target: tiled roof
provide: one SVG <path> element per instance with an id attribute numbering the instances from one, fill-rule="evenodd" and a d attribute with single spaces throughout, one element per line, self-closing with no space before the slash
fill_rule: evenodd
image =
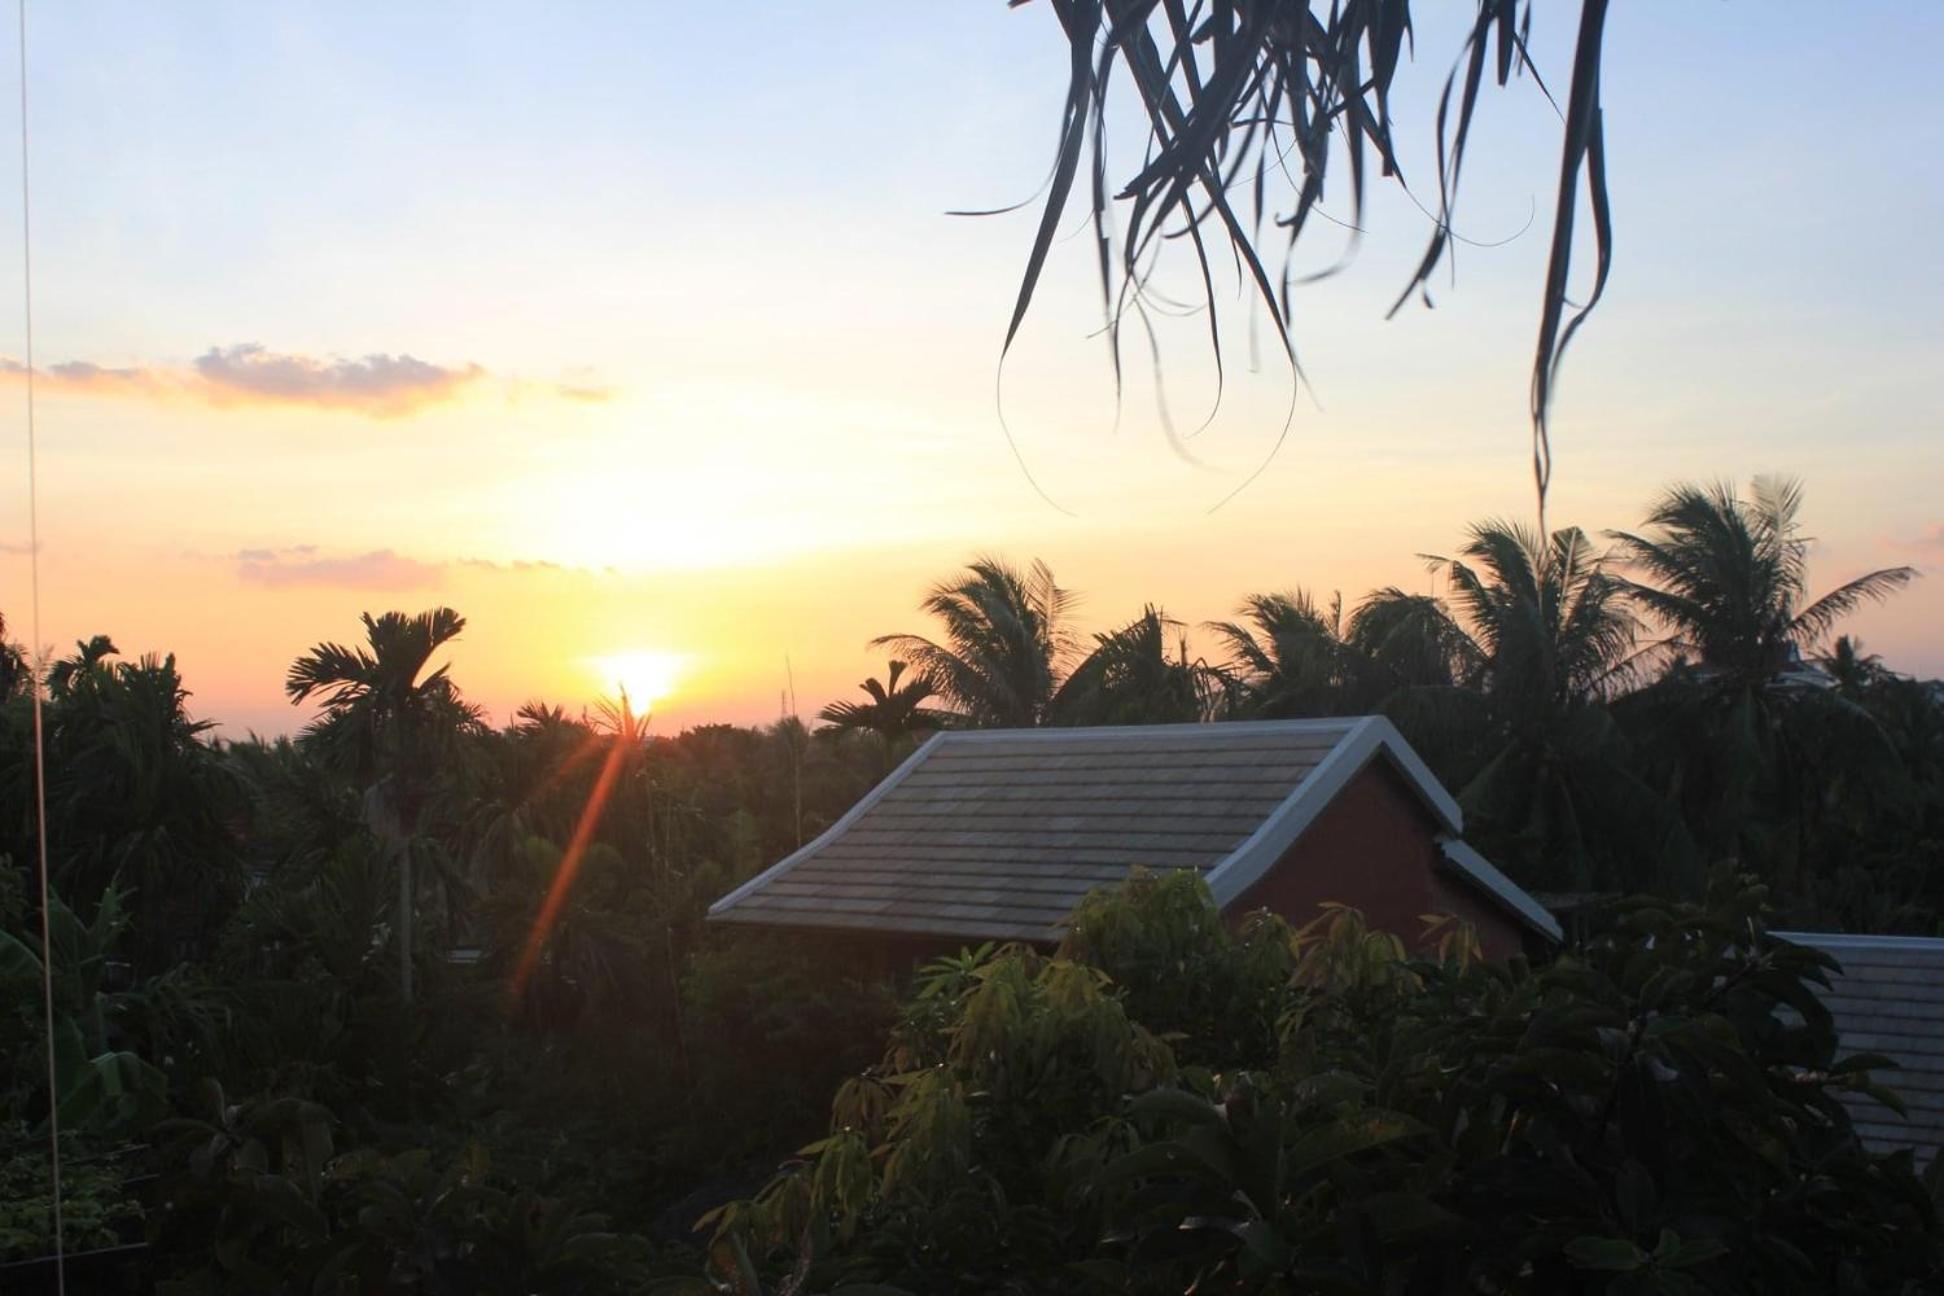
<path id="1" fill-rule="evenodd" d="M 1202 871 L 1218 903 L 1228 904 L 1260 878 L 1351 777 L 1381 753 L 1415 789 L 1444 832 L 1461 831 L 1460 810 L 1386 720 L 1365 718 L 1130 727 L 948 732 L 934 737 L 823 836 L 711 906 L 712 920 L 773 926 L 866 930 L 971 939 L 1055 940 L 1073 907 L 1089 890 L 1124 879 L 1132 866 Z"/>
<path id="2" fill-rule="evenodd" d="M 1782 938 L 1828 952 L 1842 965 L 1842 973 L 1831 975 L 1832 989 L 1823 996 L 1836 1022 L 1842 1053 L 1881 1053 L 1899 1063 L 1899 1069 L 1880 1072 L 1875 1078 L 1898 1093 L 1908 1108 L 1907 1118 L 1864 1096 L 1851 1101 L 1852 1116 L 1865 1142 L 1883 1150 L 1913 1147 L 1923 1161 L 1944 1144 L 1944 939 L 1816 933 L 1777 932 Z"/>

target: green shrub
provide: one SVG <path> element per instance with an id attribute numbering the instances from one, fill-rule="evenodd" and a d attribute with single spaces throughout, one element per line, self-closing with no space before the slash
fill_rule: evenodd
<path id="1" fill-rule="evenodd" d="M 1936 1197 L 1907 1154 L 1874 1155 L 1857 1142 L 1845 1098 L 1896 1099 L 1871 1079 L 1885 1059 L 1838 1056 L 1831 1021 L 1810 987 L 1824 981 L 1829 959 L 1766 934 L 1760 888 L 1724 889 L 1711 906 L 1632 903 L 1611 930 L 1541 967 L 1479 964 L 1455 931 L 1443 960 L 1405 961 L 1401 943 L 1337 909 L 1267 954 L 1260 928 L 1237 938 L 1213 914 L 1183 915 L 1181 886 L 1145 880 L 1089 902 L 1081 931 L 1057 959 L 1020 948 L 990 950 L 929 968 L 881 1065 L 838 1091 L 830 1132 L 756 1196 L 713 1215 L 712 1281 L 725 1290 L 755 1292 L 762 1273 L 787 1274 L 793 1291 L 879 1281 L 916 1291 L 1702 1293 L 1931 1291 L 1944 1274 Z M 1185 1066 L 1140 1014 L 1177 1026 L 1199 1002 L 1231 1007 L 1178 1035 L 1204 1062 Z M 1276 1022 L 1274 1055 L 1260 1058 L 1263 1018 Z M 1096 957 L 1122 970 L 1131 988 L 1085 960 Z"/>
<path id="2" fill-rule="evenodd" d="M 164 1251 L 184 1265 L 162 1288 L 171 1293 L 347 1294 L 382 1290 L 520 1295 L 541 1291 L 569 1295 L 636 1292 L 647 1275 L 648 1247 L 640 1238 L 610 1231 L 606 1218 L 501 1179 L 479 1143 L 445 1156 L 423 1147 L 389 1154 L 371 1147 L 339 1151 L 331 1112 L 314 1103 L 286 1097 L 233 1102 L 213 1083 L 204 1087 L 202 1115 L 169 1123 L 180 1170 L 169 1176 Z"/>
<path id="3" fill-rule="evenodd" d="M 62 1178 L 62 1228 L 64 1245 L 70 1254 L 139 1240 L 144 1213 L 141 1205 L 124 1189 L 125 1171 L 115 1159 L 89 1153 L 80 1143 L 64 1138 Z M 0 1263 L 40 1257 L 54 1252 L 52 1197 L 48 1146 L 45 1140 L 24 1139 L 15 1153 L 0 1161 Z"/>
<path id="4" fill-rule="evenodd" d="M 677 1129 L 675 1155 L 707 1172 L 755 1158 L 772 1165 L 776 1154 L 816 1131 L 826 1112 L 826 1095 L 843 1077 L 859 1070 L 878 1054 L 897 1013 L 896 990 L 886 978 L 864 975 L 823 957 L 805 941 L 763 933 L 720 933 L 696 948 L 682 982 L 682 1037 L 687 1059 L 683 1098 L 687 1120 Z"/>

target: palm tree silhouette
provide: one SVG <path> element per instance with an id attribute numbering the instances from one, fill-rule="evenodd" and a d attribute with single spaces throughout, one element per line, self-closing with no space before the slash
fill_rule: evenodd
<path id="1" fill-rule="evenodd" d="M 1240 693 L 1239 706 L 1250 715 L 1268 718 L 1296 718 L 1333 715 L 1360 709 L 1369 672 L 1358 651 L 1344 639 L 1341 596 L 1334 596 L 1327 613 L 1317 607 L 1306 591 L 1250 595 L 1237 610 L 1238 620 L 1207 623 L 1207 627 L 1227 648 L 1226 674 Z"/>
<path id="2" fill-rule="evenodd" d="M 402 998 L 412 999 L 412 932 L 414 901 L 411 859 L 412 845 L 437 759 L 459 732 L 477 723 L 478 712 L 462 700 L 444 665 L 426 674 L 432 655 L 459 636 L 466 619 L 451 608 L 439 607 L 411 616 L 398 612 L 362 616 L 368 647 L 353 648 L 328 641 L 293 662 L 284 685 L 293 705 L 319 698 L 323 712 L 304 734 L 321 755 L 364 788 L 364 817 L 382 851 L 396 863 L 399 885 L 396 919 Z"/>
<path id="3" fill-rule="evenodd" d="M 1812 541 L 1800 531 L 1801 485 L 1790 478 L 1756 478 L 1745 497 L 1729 483 L 1675 485 L 1653 505 L 1642 533 L 1614 532 L 1619 554 L 1639 575 L 1621 581 L 1625 594 L 1666 633 L 1656 650 L 1672 664 L 1657 684 L 1624 700 L 1622 718 L 1656 757 L 1655 781 L 1676 797 L 1712 852 L 1771 860 L 1785 882 L 1804 867 L 1827 798 L 1826 777 L 1816 773 L 1838 751 L 1846 769 L 1868 782 L 1897 768 L 1897 751 L 1876 718 L 1803 663 L 1836 624 L 1865 603 L 1884 600 L 1917 576 L 1904 566 L 1871 571 L 1811 600 L 1806 569 Z"/>
<path id="4" fill-rule="evenodd" d="M 1048 701 L 1044 718 L 1051 724 L 1084 725 L 1194 722 L 1215 719 L 1231 697 L 1230 682 L 1223 671 L 1189 655 L 1185 640 L 1177 637 L 1171 657 L 1169 635 L 1178 635 L 1181 625 L 1151 605 L 1124 627 L 1095 636 L 1096 648 L 1074 668 Z"/>
<path id="5" fill-rule="evenodd" d="M 1673 486 L 1649 511 L 1646 533 L 1612 532 L 1622 558 L 1645 578 L 1622 580 L 1626 593 L 1668 632 L 1667 650 L 1693 658 L 1703 673 L 1723 678 L 1732 687 L 1767 687 L 1811 653 L 1836 624 L 1866 602 L 1882 601 L 1918 575 L 1908 565 L 1881 569 L 1862 575 L 1811 601 L 1807 595 L 1807 560 L 1812 541 L 1800 532 L 1801 483 L 1789 478 L 1757 477 L 1744 500 L 1729 483 Z"/>
<path id="6" fill-rule="evenodd" d="M 992 727 L 1028 727 L 1041 723 L 1061 676 L 1061 668 L 1073 645 L 1064 622 L 1075 596 L 1058 586 L 1048 566 L 1037 560 L 1023 573 L 998 558 L 980 557 L 956 578 L 936 584 L 920 606 L 944 624 L 942 643 L 914 634 L 890 634 L 873 640 L 872 647 L 886 647 L 911 666 L 967 723 Z"/>
<path id="7" fill-rule="evenodd" d="M 1696 860 L 1678 824 L 1630 768 L 1621 735 L 1604 705 L 1636 667 L 1637 624 L 1618 582 L 1586 534 L 1576 526 L 1557 530 L 1544 539 L 1517 523 L 1489 522 L 1473 526 L 1457 556 L 1446 563 L 1455 629 L 1469 645 L 1462 655 L 1475 663 L 1470 681 L 1483 704 L 1469 718 L 1483 744 L 1484 763 L 1461 785 L 1460 800 L 1486 833 L 1498 834 L 1534 879 L 1570 888 L 1659 885 L 1680 889 L 1693 883 Z M 1660 875 L 1644 879 L 1637 872 L 1641 860 L 1651 861 Z"/>
<path id="8" fill-rule="evenodd" d="M 1372 591 L 1352 613 L 1345 628 L 1344 641 L 1368 671 L 1369 687 L 1380 698 L 1400 689 L 1451 688 L 1472 684 L 1483 662 L 1477 645 L 1457 624 L 1444 600 L 1431 595 L 1410 594 L 1394 586 Z"/>
<path id="9" fill-rule="evenodd" d="M 882 744 L 885 764 L 888 769 L 899 745 L 918 731 L 940 728 L 949 718 L 944 711 L 922 705 L 937 693 L 933 683 L 919 675 L 900 683 L 909 666 L 903 660 L 889 660 L 885 679 L 867 678 L 858 686 L 871 699 L 867 702 L 840 700 L 829 703 L 817 715 L 835 729 L 868 731 L 876 735 Z"/>

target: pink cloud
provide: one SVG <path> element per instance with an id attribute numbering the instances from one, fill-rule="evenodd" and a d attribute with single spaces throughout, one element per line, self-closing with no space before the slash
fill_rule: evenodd
<path id="1" fill-rule="evenodd" d="M 485 374 L 477 364 L 450 369 L 406 355 L 371 354 L 357 359 L 323 359 L 269 351 L 258 344 L 240 344 L 225 348 L 215 346 L 194 361 L 194 372 L 211 404 L 269 404 L 347 410 L 375 417 L 397 416 L 456 399 L 461 390 Z"/>
<path id="2" fill-rule="evenodd" d="M 437 585 L 444 577 L 441 565 L 422 562 L 385 549 L 344 557 L 315 557 L 311 546 L 299 546 L 283 550 L 247 549 L 237 553 L 237 575 L 243 581 L 275 588 L 304 586 L 361 589 L 411 589 Z"/>
<path id="3" fill-rule="evenodd" d="M 455 401 L 492 378 L 479 364 L 443 366 L 406 354 L 374 353 L 355 358 L 312 356 L 272 351 L 256 342 L 209 348 L 188 365 L 110 367 L 76 359 L 38 369 L 34 376 L 39 389 L 50 393 L 155 402 L 189 402 L 218 408 L 275 407 L 347 412 L 374 418 L 396 418 Z M 601 403 L 613 398 L 612 390 L 596 383 L 553 384 L 506 380 L 501 383 L 512 393 L 538 392 L 557 400 L 579 403 Z M 26 378 L 26 367 L 16 360 L 0 359 L 0 380 L 19 382 Z"/>

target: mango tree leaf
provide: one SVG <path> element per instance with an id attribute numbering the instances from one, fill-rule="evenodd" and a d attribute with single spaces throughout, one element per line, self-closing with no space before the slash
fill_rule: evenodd
<path id="1" fill-rule="evenodd" d="M 273 1219 L 311 1237 L 320 1239 L 328 1236 L 330 1229 L 326 1216 L 290 1181 L 279 1176 L 265 1174 L 257 1177 L 253 1185 L 252 1205 Z"/>
<path id="2" fill-rule="evenodd" d="M 1200 1125 L 1219 1125 L 1223 1119 L 1222 1111 L 1208 1100 L 1176 1088 L 1157 1088 L 1140 1095 L 1131 1101 L 1130 1110 L 1134 1115 L 1166 1120 L 1182 1121 Z"/>
<path id="3" fill-rule="evenodd" d="M 1634 1243 L 1625 1239 L 1585 1235 L 1572 1239 L 1564 1248 L 1565 1255 L 1577 1267 L 1582 1269 L 1617 1272 L 1632 1272 L 1644 1266 L 1648 1260 L 1647 1253 Z"/>
<path id="4" fill-rule="evenodd" d="M 36 953 L 12 934 L 0 930 L 0 983 L 23 982 L 39 982 L 42 972 L 40 960 Z"/>
<path id="5" fill-rule="evenodd" d="M 1361 1151 L 1380 1146 L 1420 1132 L 1425 1128 L 1418 1122 L 1396 1113 L 1369 1111 L 1306 1133 L 1292 1142 L 1286 1152 L 1285 1161 L 1288 1174 L 1299 1174 Z"/>
<path id="6" fill-rule="evenodd" d="M 1357 1203 L 1357 1209 L 1368 1218 L 1380 1237 L 1389 1243 L 1436 1233 L 1461 1225 L 1463 1219 L 1422 1194 L 1404 1191 L 1374 1193 Z"/>
<path id="7" fill-rule="evenodd" d="M 1654 1255 L 1655 1264 L 1660 1268 L 1678 1269 L 1687 1268 L 1702 1264 L 1728 1253 L 1729 1248 L 1718 1239 L 1707 1237 L 1681 1239 L 1670 1230 L 1664 1230 Z"/>
<path id="8" fill-rule="evenodd" d="M 1250 1220 L 1231 1229 L 1242 1242 L 1249 1258 L 1257 1264 L 1271 1271 L 1279 1271 L 1287 1267 L 1295 1258 L 1295 1251 L 1268 1222 L 1261 1220 Z"/>
<path id="9" fill-rule="evenodd" d="M 1331 1106 L 1361 1098 L 1367 1087 L 1364 1081 L 1341 1072 L 1329 1072 L 1307 1077 L 1294 1085 L 1293 1100 L 1298 1109 L 1323 1106 Z"/>

